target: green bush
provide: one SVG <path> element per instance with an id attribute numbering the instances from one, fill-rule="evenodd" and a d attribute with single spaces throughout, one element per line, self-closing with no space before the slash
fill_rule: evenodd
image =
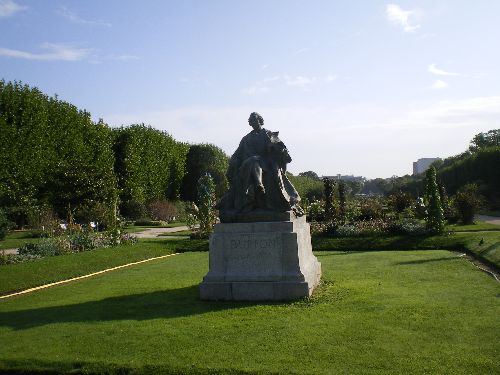
<path id="1" fill-rule="evenodd" d="M 145 206 L 148 201 L 167 199 L 175 200 L 179 199 L 182 180 L 184 175 L 187 152 L 189 148 L 187 144 L 175 141 L 168 133 L 141 124 L 114 129 L 114 142 L 113 149 L 115 157 L 115 170 L 117 175 L 121 202 L 120 211 L 125 217 L 138 219 L 144 215 L 138 215 L 137 205 Z"/>
<path id="2" fill-rule="evenodd" d="M 48 204 L 59 217 L 66 218 L 72 215 L 79 206 L 93 201 L 102 202 L 112 209 L 117 193 L 116 179 L 113 170 L 112 135 L 110 128 L 101 121 L 94 123 L 89 113 L 78 109 L 74 106 L 55 97 L 48 97 L 35 88 L 16 82 L 10 83 L 0 80 L 0 206 L 9 208 L 9 216 L 16 220 L 18 226 L 24 225 L 31 208 Z"/>
<path id="3" fill-rule="evenodd" d="M 215 186 L 215 193 L 217 198 L 221 198 L 228 188 L 228 183 L 226 175 L 229 164 L 229 158 L 219 147 L 209 144 L 199 144 L 197 145 L 190 145 L 186 160 L 186 170 L 182 183 L 182 199 L 186 201 L 198 202 L 197 188 L 199 179 L 208 173 L 213 178 Z"/>
<path id="4" fill-rule="evenodd" d="M 406 218 L 395 221 L 391 223 L 388 229 L 388 233 L 399 235 L 423 235 L 429 232 L 425 223 L 417 219 Z"/>
<path id="5" fill-rule="evenodd" d="M 12 223 L 8 220 L 6 215 L 4 211 L 0 209 L 0 240 L 3 240 L 8 232 L 12 226 Z"/>
<path id="6" fill-rule="evenodd" d="M 38 259 L 43 257 L 65 255 L 67 254 L 93 250 L 99 248 L 106 248 L 116 246 L 122 244 L 134 244 L 138 241 L 136 237 L 128 233 L 122 234 L 117 228 L 110 231 L 102 232 L 83 231 L 68 235 L 64 235 L 56 237 L 42 239 L 39 243 L 27 243 L 18 248 L 18 255 L 11 255 L 0 259 L 0 264 L 7 264 L 18 263 Z"/>
<path id="7" fill-rule="evenodd" d="M 478 188 L 476 184 L 467 184 L 458 191 L 453 200 L 454 205 L 458 219 L 462 224 L 472 224 L 474 220 L 474 217 L 478 212 L 482 206 L 483 203 L 483 199 L 479 193 Z"/>
<path id="8" fill-rule="evenodd" d="M 134 223 L 135 226 L 162 226 L 167 224 L 167 222 L 166 221 L 162 221 L 146 219 L 142 219 L 140 220 L 136 220 Z"/>
<path id="9" fill-rule="evenodd" d="M 426 218 L 427 229 L 433 233 L 442 233 L 444 230 L 445 221 L 444 220 L 444 214 L 440 198 L 438 186 L 436 180 L 436 170 L 432 165 L 426 172 L 426 189 L 425 200 L 427 213 Z"/>

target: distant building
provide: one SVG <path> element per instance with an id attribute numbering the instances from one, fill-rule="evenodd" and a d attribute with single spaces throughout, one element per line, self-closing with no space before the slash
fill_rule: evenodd
<path id="1" fill-rule="evenodd" d="M 321 177 L 322 179 L 325 178 L 336 180 L 351 181 L 355 181 L 364 183 L 366 180 L 366 178 L 362 176 L 347 175 L 343 175 L 339 174 L 335 176 L 323 176 Z"/>
<path id="2" fill-rule="evenodd" d="M 418 175 L 425 172 L 435 160 L 440 160 L 440 158 L 421 158 L 414 162 L 413 163 L 413 176 Z"/>

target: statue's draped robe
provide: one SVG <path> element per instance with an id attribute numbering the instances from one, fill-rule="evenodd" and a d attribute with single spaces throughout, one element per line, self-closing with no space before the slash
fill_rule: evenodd
<path id="1" fill-rule="evenodd" d="M 272 132 L 263 128 L 259 130 L 254 130 L 242 138 L 238 148 L 231 158 L 227 175 L 231 185 L 231 190 L 227 198 L 226 208 L 233 209 L 239 212 L 247 212 L 259 208 L 282 212 L 292 210 L 297 212 L 302 210 L 297 206 L 300 200 L 299 194 L 286 176 L 286 165 L 291 159 L 285 146 L 278 137 L 278 132 Z M 256 164 L 262 169 L 262 180 L 265 190 L 262 203 L 256 201 L 258 191 L 254 175 Z"/>

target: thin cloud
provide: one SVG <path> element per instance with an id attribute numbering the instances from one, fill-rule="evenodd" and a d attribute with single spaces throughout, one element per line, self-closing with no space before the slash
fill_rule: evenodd
<path id="1" fill-rule="evenodd" d="M 326 76 L 325 81 L 328 83 L 332 82 L 336 80 L 337 80 L 338 76 L 330 73 Z"/>
<path id="2" fill-rule="evenodd" d="M 437 80 L 432 84 L 431 89 L 437 90 L 447 88 L 448 86 L 449 85 L 445 82 L 441 80 Z"/>
<path id="3" fill-rule="evenodd" d="M 313 85 L 322 83 L 324 84 L 328 84 L 338 79 L 338 76 L 331 73 L 329 73 L 321 79 L 317 79 L 316 77 L 308 77 L 300 75 L 295 76 L 291 76 L 286 74 L 265 78 L 262 80 L 256 82 L 251 86 L 241 90 L 242 93 L 248 95 L 253 95 L 267 92 L 271 90 L 272 83 L 280 85 L 283 85 L 300 88 L 306 91 Z"/>
<path id="4" fill-rule="evenodd" d="M 291 77 L 287 75 L 284 76 L 285 82 L 286 84 L 290 86 L 294 86 L 299 87 L 303 89 L 306 89 L 316 81 L 316 77 L 311 77 L 311 78 L 303 76 L 298 75 L 300 76 Z"/>
<path id="5" fill-rule="evenodd" d="M 43 43 L 40 47 L 47 52 L 37 53 L 5 48 L 0 48 L 0 56 L 30 60 L 49 61 L 77 61 L 82 60 L 88 57 L 92 51 L 92 49 L 80 48 L 76 48 L 63 44 L 47 43 Z"/>
<path id="6" fill-rule="evenodd" d="M 57 10 L 56 13 L 66 19 L 73 23 L 78 24 L 96 26 L 100 26 L 111 27 L 112 25 L 111 23 L 99 20 L 90 20 L 84 19 L 80 17 L 75 13 L 71 11 L 70 11 L 67 7 L 63 6 Z"/>
<path id="7" fill-rule="evenodd" d="M 21 11 L 27 10 L 29 8 L 28 7 L 20 5 L 15 2 L 11 0 L 0 0 L 0 17 L 8 17 L 12 16 Z"/>
<path id="8" fill-rule="evenodd" d="M 39 61 L 80 61 L 85 60 L 91 63 L 98 64 L 107 61 L 131 61 L 141 59 L 137 56 L 128 54 L 116 54 L 100 55 L 90 48 L 78 48 L 71 45 L 65 44 L 49 43 L 47 42 L 40 45 L 41 52 L 32 52 L 0 47 L 0 56 L 11 58 Z"/>
<path id="9" fill-rule="evenodd" d="M 273 77 L 269 77 L 262 80 L 258 81 L 251 86 L 242 90 L 242 93 L 248 95 L 253 95 L 266 92 L 270 90 L 269 85 L 272 82 L 277 81 L 281 78 L 279 76 L 275 76 Z"/>
<path id="10" fill-rule="evenodd" d="M 297 55 L 304 53 L 310 50 L 310 48 L 301 48 L 297 50 L 297 52 L 296 50 L 294 54 Z"/>
<path id="11" fill-rule="evenodd" d="M 461 74 L 457 73 L 448 72 L 443 70 L 436 67 L 436 64 L 430 64 L 428 67 L 428 71 L 433 74 L 437 75 L 448 76 L 461 76 Z"/>
<path id="12" fill-rule="evenodd" d="M 469 141 L 474 134 L 497 127 L 500 114 L 500 96 L 494 96 L 442 101 L 435 103 L 424 103 L 411 109 L 402 111 L 389 107 L 366 103 L 348 106 L 332 107 L 271 106 L 189 107 L 150 112 L 105 114 L 100 115 L 111 125 L 116 126 L 143 122 L 167 131 L 179 140 L 192 143 L 208 142 L 216 144 L 229 154 L 233 153 L 243 135 L 250 131 L 247 121 L 248 114 L 256 110 L 264 116 L 266 129 L 282 130 L 282 137 L 294 159 L 289 169 L 294 173 L 314 169 L 318 174 L 331 175 L 340 170 L 369 177 L 379 177 L 411 173 L 411 162 L 426 155 L 432 155 L 444 157 L 458 153 L 466 149 Z M 340 142 L 332 149 L 331 142 L 332 137 L 352 140 L 360 145 L 356 148 L 352 148 L 352 142 Z M 397 139 L 393 147 L 382 152 L 380 146 L 389 139 Z M 377 157 L 365 158 L 356 157 L 361 146 L 367 153 Z M 428 137 L 429 128 L 433 130 L 433 137 Z"/>
<path id="13" fill-rule="evenodd" d="M 405 32 L 413 33 L 414 32 L 421 27 L 419 24 L 414 23 L 414 19 L 418 17 L 419 12 L 415 10 L 403 10 L 399 5 L 393 4 L 386 4 L 386 16 L 389 22 L 395 25 L 402 27 Z"/>

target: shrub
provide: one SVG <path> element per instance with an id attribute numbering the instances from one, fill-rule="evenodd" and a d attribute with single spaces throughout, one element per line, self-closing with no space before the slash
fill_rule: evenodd
<path id="1" fill-rule="evenodd" d="M 384 220 L 378 219 L 376 220 L 359 221 L 348 224 L 338 224 L 334 222 L 330 222 L 324 227 L 323 234 L 334 237 L 346 237 L 369 236 L 381 234 L 388 230 L 388 224 Z"/>
<path id="2" fill-rule="evenodd" d="M 175 203 L 167 200 L 154 200 L 147 205 L 147 212 L 150 217 L 155 220 L 159 220 L 163 221 L 168 222 L 172 221 L 176 219 L 177 211 L 177 207 Z"/>
<path id="3" fill-rule="evenodd" d="M 0 240 L 3 240 L 8 232 L 12 226 L 12 223 L 8 220 L 6 215 L 4 211 L 0 209 Z"/>
<path id="4" fill-rule="evenodd" d="M 397 213 L 401 213 L 406 210 L 411 208 L 414 202 L 413 196 L 407 192 L 400 191 L 395 193 L 394 193 L 389 196 L 387 202 L 389 206 Z"/>
<path id="5" fill-rule="evenodd" d="M 478 188 L 476 184 L 467 184 L 458 191 L 454 198 L 454 206 L 460 222 L 464 224 L 469 224 L 473 223 L 474 216 L 479 210 L 482 206 L 483 202 L 483 198 L 481 196 L 478 192 Z"/>
<path id="6" fill-rule="evenodd" d="M 134 223 L 134 225 L 139 226 L 162 226 L 167 224 L 167 222 L 163 221 L 152 220 L 146 219 L 142 219 L 140 220 L 136 220 Z"/>
<path id="7" fill-rule="evenodd" d="M 84 251 L 89 251 L 98 248 L 106 248 L 116 246 L 120 244 L 134 244 L 138 242 L 137 238 L 131 234 L 122 234 L 118 228 L 110 231 L 97 233 L 90 231 L 84 231 L 68 235 L 44 239 L 37 244 L 27 243 L 21 246 L 18 250 L 18 254 L 7 258 L 5 257 L 0 262 L 0 264 L 6 264 L 17 263 L 49 256 L 55 256 Z"/>
<path id="8" fill-rule="evenodd" d="M 438 186 L 436 180 L 436 169 L 432 166 L 426 171 L 426 188 L 425 201 L 426 205 L 427 213 L 426 217 L 427 229 L 433 233 L 442 233 L 444 230 L 445 221 L 444 223 L 444 214 L 440 198 Z"/>
<path id="9" fill-rule="evenodd" d="M 42 239 L 39 243 L 35 244 L 29 243 L 25 244 L 18 249 L 18 255 L 32 255 L 41 257 L 61 255 L 72 253 L 71 244 L 70 240 L 68 236 L 59 236 L 61 237 L 48 238 Z"/>
<path id="10" fill-rule="evenodd" d="M 384 207 L 380 200 L 376 198 L 365 198 L 360 201 L 359 205 L 360 213 L 356 220 L 367 221 L 376 219 L 380 219 L 384 217 Z"/>
<path id="11" fill-rule="evenodd" d="M 391 224 L 388 229 L 390 233 L 394 234 L 411 235 L 422 235 L 427 233 L 428 231 L 425 223 L 417 219 L 407 218 L 403 218 L 405 219 L 398 220 L 392 223 Z"/>
<path id="12" fill-rule="evenodd" d="M 213 230 L 213 228 L 217 220 L 217 215 L 215 209 L 216 202 L 215 183 L 211 176 L 208 174 L 199 179 L 197 188 L 198 192 L 199 210 L 198 208 L 199 231 L 203 237 L 207 237 Z"/>
<path id="13" fill-rule="evenodd" d="M 335 181 L 328 178 L 323 178 L 324 190 L 324 195 L 325 199 L 324 206 L 324 219 L 328 221 L 335 219 L 334 199 L 334 195 Z"/>
<path id="14" fill-rule="evenodd" d="M 324 218 L 324 207 L 321 201 L 314 201 L 304 206 L 309 221 L 322 221 Z"/>
<path id="15" fill-rule="evenodd" d="M 199 179 L 208 173 L 213 180 L 215 188 L 215 193 L 218 198 L 222 197 L 228 188 L 228 183 L 226 175 L 229 165 L 229 158 L 219 147 L 209 144 L 199 144 L 195 145 L 191 145 L 187 154 L 186 161 L 186 172 L 183 178 L 181 193 L 182 199 L 188 201 L 198 201 L 197 188 Z"/>

